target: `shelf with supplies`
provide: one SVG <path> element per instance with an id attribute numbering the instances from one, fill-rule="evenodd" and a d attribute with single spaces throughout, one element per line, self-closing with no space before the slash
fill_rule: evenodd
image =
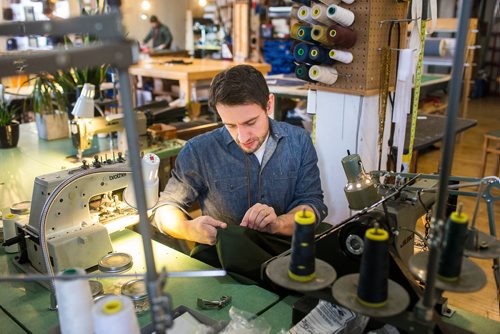
<path id="1" fill-rule="evenodd" d="M 471 78 L 474 65 L 474 52 L 478 48 L 475 44 L 478 31 L 477 28 L 477 19 L 473 18 L 469 20 L 469 26 L 467 34 L 466 49 L 462 50 L 465 54 L 465 58 L 463 80 L 463 92 L 459 115 L 465 119 L 467 116 L 468 100 L 472 82 Z M 454 37 L 444 37 L 440 36 L 436 38 L 428 38 L 426 41 L 439 39 L 439 51 L 440 55 L 424 55 L 423 64 L 427 66 L 427 71 L 429 75 L 438 75 L 432 71 L 434 70 L 429 66 L 449 68 L 450 73 L 453 66 L 453 54 L 457 51 L 454 46 Z M 434 28 L 433 33 L 444 34 L 455 34 L 457 31 L 458 20 L 455 18 L 438 18 Z M 438 107 L 429 111 L 424 110 L 424 112 L 435 112 L 444 113 L 447 107 L 447 103 L 443 101 Z M 433 86 L 439 83 L 439 80 L 432 84 L 432 80 L 427 86 Z M 428 93 L 433 89 L 430 87 L 424 88 Z M 438 88 L 443 86 L 441 85 L 435 87 Z M 424 97 L 428 94 L 422 94 Z"/>

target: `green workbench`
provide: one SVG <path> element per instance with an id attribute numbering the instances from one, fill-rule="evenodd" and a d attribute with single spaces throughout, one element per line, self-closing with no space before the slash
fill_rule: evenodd
<path id="1" fill-rule="evenodd" d="M 197 297 L 211 300 L 218 299 L 224 295 L 229 295 L 233 298 L 231 305 L 237 308 L 254 314 L 258 314 L 272 306 L 279 301 L 279 297 L 275 294 L 254 285 L 243 285 L 228 276 L 223 277 L 185 278 L 169 278 L 165 290 L 172 298 L 174 307 L 182 305 L 197 311 L 215 320 L 229 321 L 229 306 L 219 310 L 201 310 L 196 307 Z M 36 283 L 1 283 L 0 290 L 0 305 L 8 312 L 30 330 L 37 333 L 46 332 L 58 324 L 57 312 L 48 310 L 49 302 L 49 291 Z M 210 270 L 214 268 L 157 242 L 153 242 L 153 248 L 158 271 L 163 265 L 170 271 Z M 145 269 L 141 236 L 129 230 L 124 230 L 111 235 L 114 251 L 127 253 L 133 256 L 134 266 L 126 273 L 143 273 Z M 2 248 L 0 252 L 0 275 L 20 273 L 11 261 L 15 254 L 5 254 Z M 101 279 L 105 293 L 119 293 L 120 286 L 132 278 Z M 150 316 L 149 311 L 139 315 L 139 320 L 142 326 L 149 322 Z M 9 327 L 16 328 L 17 324 L 10 320 Z"/>
<path id="2" fill-rule="evenodd" d="M 47 141 L 39 138 L 35 123 L 25 123 L 20 125 L 20 136 L 18 145 L 14 148 L 0 150 L 0 160 L 2 171 L 0 175 L 0 208 L 7 208 L 18 202 L 31 200 L 35 177 L 57 171 L 76 167 L 82 164 L 75 159 L 77 151 L 73 146 L 71 138 Z M 170 163 L 167 159 L 176 156 L 184 144 L 183 140 L 176 139 L 175 141 L 167 141 L 160 145 L 156 145 L 146 149 L 146 151 L 157 154 L 161 160 Z M 98 152 L 105 152 L 109 150 L 109 139 L 94 137 L 92 148 L 84 152 L 84 156 L 91 157 Z"/>

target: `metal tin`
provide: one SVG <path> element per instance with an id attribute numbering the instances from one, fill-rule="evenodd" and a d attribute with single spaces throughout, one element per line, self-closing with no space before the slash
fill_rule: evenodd
<path id="1" fill-rule="evenodd" d="M 103 291 L 103 286 L 101 282 L 94 280 L 89 280 L 89 283 L 91 290 L 92 297 L 95 297 L 102 294 L 104 290 Z"/>
<path id="2" fill-rule="evenodd" d="M 106 255 L 100 260 L 98 264 L 98 268 L 101 272 L 112 273 L 118 273 L 123 272 L 131 268 L 133 264 L 132 258 L 130 254 L 124 253 L 111 253 Z"/>
<path id="3" fill-rule="evenodd" d="M 146 287 L 143 279 L 136 279 L 128 282 L 124 284 L 121 288 L 121 293 L 126 296 L 132 299 L 135 309 L 135 313 L 140 313 L 149 310 L 150 305 Z"/>
<path id="4" fill-rule="evenodd" d="M 24 215 L 29 214 L 31 206 L 31 201 L 24 201 L 17 203 L 13 204 L 10 208 L 11 213 L 13 214 Z"/>
<path id="5" fill-rule="evenodd" d="M 103 294 L 96 296 L 93 298 L 93 302 L 96 303 L 100 300 L 106 297 L 112 296 L 116 296 L 113 294 Z"/>

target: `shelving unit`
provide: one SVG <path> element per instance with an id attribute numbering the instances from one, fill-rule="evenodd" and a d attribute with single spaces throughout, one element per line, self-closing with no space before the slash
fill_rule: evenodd
<path id="1" fill-rule="evenodd" d="M 467 47 L 465 51 L 465 61 L 463 79 L 463 85 L 462 98 L 459 115 L 462 119 L 467 117 L 467 112 L 471 83 L 472 85 L 471 78 L 474 65 L 474 56 L 476 37 L 478 32 L 477 27 L 477 19 L 470 19 L 466 45 Z M 458 23 L 456 18 L 442 18 L 437 20 L 437 25 L 434 32 L 439 33 L 456 33 Z M 451 56 L 443 57 L 431 57 L 425 56 L 423 62 L 424 65 L 432 66 L 449 67 L 451 73 L 451 69 L 453 65 L 453 59 Z M 428 113 L 440 113 L 446 111 L 447 104 L 445 103 L 435 109 L 426 111 Z M 428 85 L 433 85 L 438 83 L 442 83 L 442 81 L 438 80 Z M 436 75 L 433 73 L 429 73 L 426 75 Z"/>

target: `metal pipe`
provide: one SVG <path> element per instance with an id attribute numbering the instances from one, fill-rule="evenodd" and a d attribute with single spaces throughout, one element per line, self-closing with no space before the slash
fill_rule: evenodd
<path id="1" fill-rule="evenodd" d="M 461 87 L 464 67 L 465 49 L 472 3 L 472 0 L 462 0 L 460 8 L 458 30 L 456 42 L 456 51 L 454 54 L 452 74 L 449 86 L 449 104 L 447 110 L 447 118 L 441 162 L 439 185 L 439 191 L 436 197 L 436 208 L 433 219 L 435 227 L 437 226 L 433 240 L 430 244 L 430 248 L 429 261 L 427 267 L 426 285 L 422 302 L 423 307 L 429 310 L 433 308 L 435 293 L 435 283 L 440 254 L 441 241 L 444 231 L 443 227 L 446 216 L 446 206 L 448 195 L 448 184 L 451 171 L 455 139 L 456 118 L 458 113 L 461 94 Z"/>
<path id="2" fill-rule="evenodd" d="M 158 284 L 158 280 L 159 276 L 156 268 L 151 238 L 150 226 L 147 214 L 147 207 L 145 194 L 139 143 L 137 139 L 138 136 L 136 118 L 132 105 L 131 88 L 129 74 L 127 68 L 118 68 L 120 87 L 120 91 L 124 116 L 127 141 L 129 152 L 129 159 L 131 168 L 133 172 L 132 177 L 134 186 L 137 209 L 139 216 L 139 231 L 142 236 L 146 267 L 145 283 L 152 306 L 151 311 L 152 320 L 154 328 L 159 332 L 164 332 L 171 322 L 170 313 L 162 308 L 155 304 L 162 300 L 162 284 Z"/>

